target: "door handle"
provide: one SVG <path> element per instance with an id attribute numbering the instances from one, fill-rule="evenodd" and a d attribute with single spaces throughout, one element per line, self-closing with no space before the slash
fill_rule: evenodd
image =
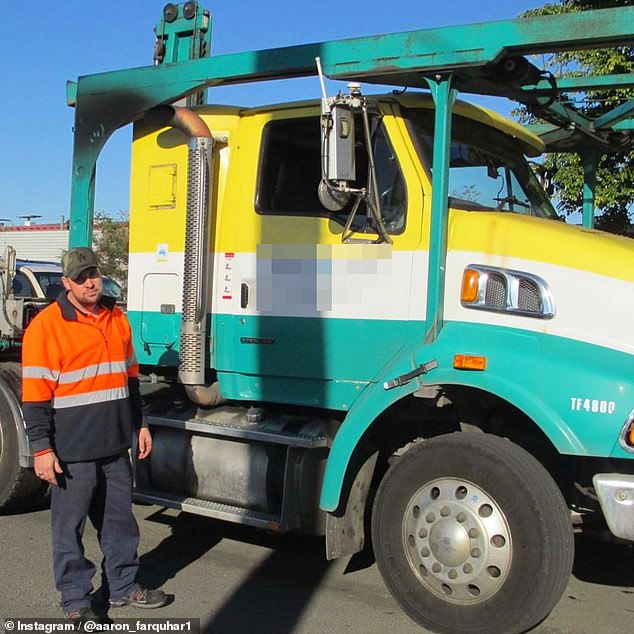
<path id="1" fill-rule="evenodd" d="M 249 289 L 248 284 L 247 284 L 243 282 L 241 285 L 240 302 L 241 308 L 245 309 L 248 305 Z"/>

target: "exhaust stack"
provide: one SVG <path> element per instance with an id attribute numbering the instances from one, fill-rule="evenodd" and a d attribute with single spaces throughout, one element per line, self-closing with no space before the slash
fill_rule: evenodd
<path id="1" fill-rule="evenodd" d="M 205 385 L 205 357 L 207 333 L 207 307 L 209 303 L 209 263 L 208 250 L 211 183 L 211 165 L 213 145 L 212 135 L 204 121 L 195 113 L 186 108 L 175 106 L 159 106 L 146 114 L 145 118 L 149 123 L 174 127 L 188 136 L 188 161 L 185 250 L 184 258 L 182 312 L 180 335 L 179 380 L 186 385 Z"/>

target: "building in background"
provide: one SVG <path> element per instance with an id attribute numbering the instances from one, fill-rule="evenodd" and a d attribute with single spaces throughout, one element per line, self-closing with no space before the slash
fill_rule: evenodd
<path id="1" fill-rule="evenodd" d="M 7 246 L 12 246 L 15 250 L 18 258 L 27 259 L 43 260 L 60 262 L 63 251 L 68 250 L 69 232 L 68 223 L 46 224 L 31 224 L 21 226 L 0 226 L 0 256 L 4 254 Z"/>

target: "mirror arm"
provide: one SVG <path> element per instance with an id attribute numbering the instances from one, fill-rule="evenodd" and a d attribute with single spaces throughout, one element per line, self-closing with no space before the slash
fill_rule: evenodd
<path id="1" fill-rule="evenodd" d="M 369 120 L 366 104 L 362 104 L 362 114 L 368 159 L 368 165 L 369 195 L 367 199 L 367 205 L 372 214 L 376 229 L 379 234 L 380 238 L 377 242 L 383 241 L 392 245 L 392 240 L 383 224 L 381 205 L 378 188 L 378 179 L 377 179 Z"/>

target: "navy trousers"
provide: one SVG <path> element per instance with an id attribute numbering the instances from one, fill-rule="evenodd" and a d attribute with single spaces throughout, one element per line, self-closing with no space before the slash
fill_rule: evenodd
<path id="1" fill-rule="evenodd" d="M 82 607 L 89 607 L 95 565 L 86 559 L 82 540 L 86 519 L 90 519 L 95 528 L 103 555 L 102 570 L 108 585 L 110 599 L 117 599 L 128 595 L 139 587 L 136 579 L 139 566 L 139 558 L 137 552 L 139 540 L 139 529 L 132 512 L 132 475 L 128 453 L 87 462 L 62 463 L 64 474 L 58 477 L 59 486 L 52 487 L 51 500 L 52 535 L 55 584 L 62 597 L 62 607 L 66 613 Z"/>

